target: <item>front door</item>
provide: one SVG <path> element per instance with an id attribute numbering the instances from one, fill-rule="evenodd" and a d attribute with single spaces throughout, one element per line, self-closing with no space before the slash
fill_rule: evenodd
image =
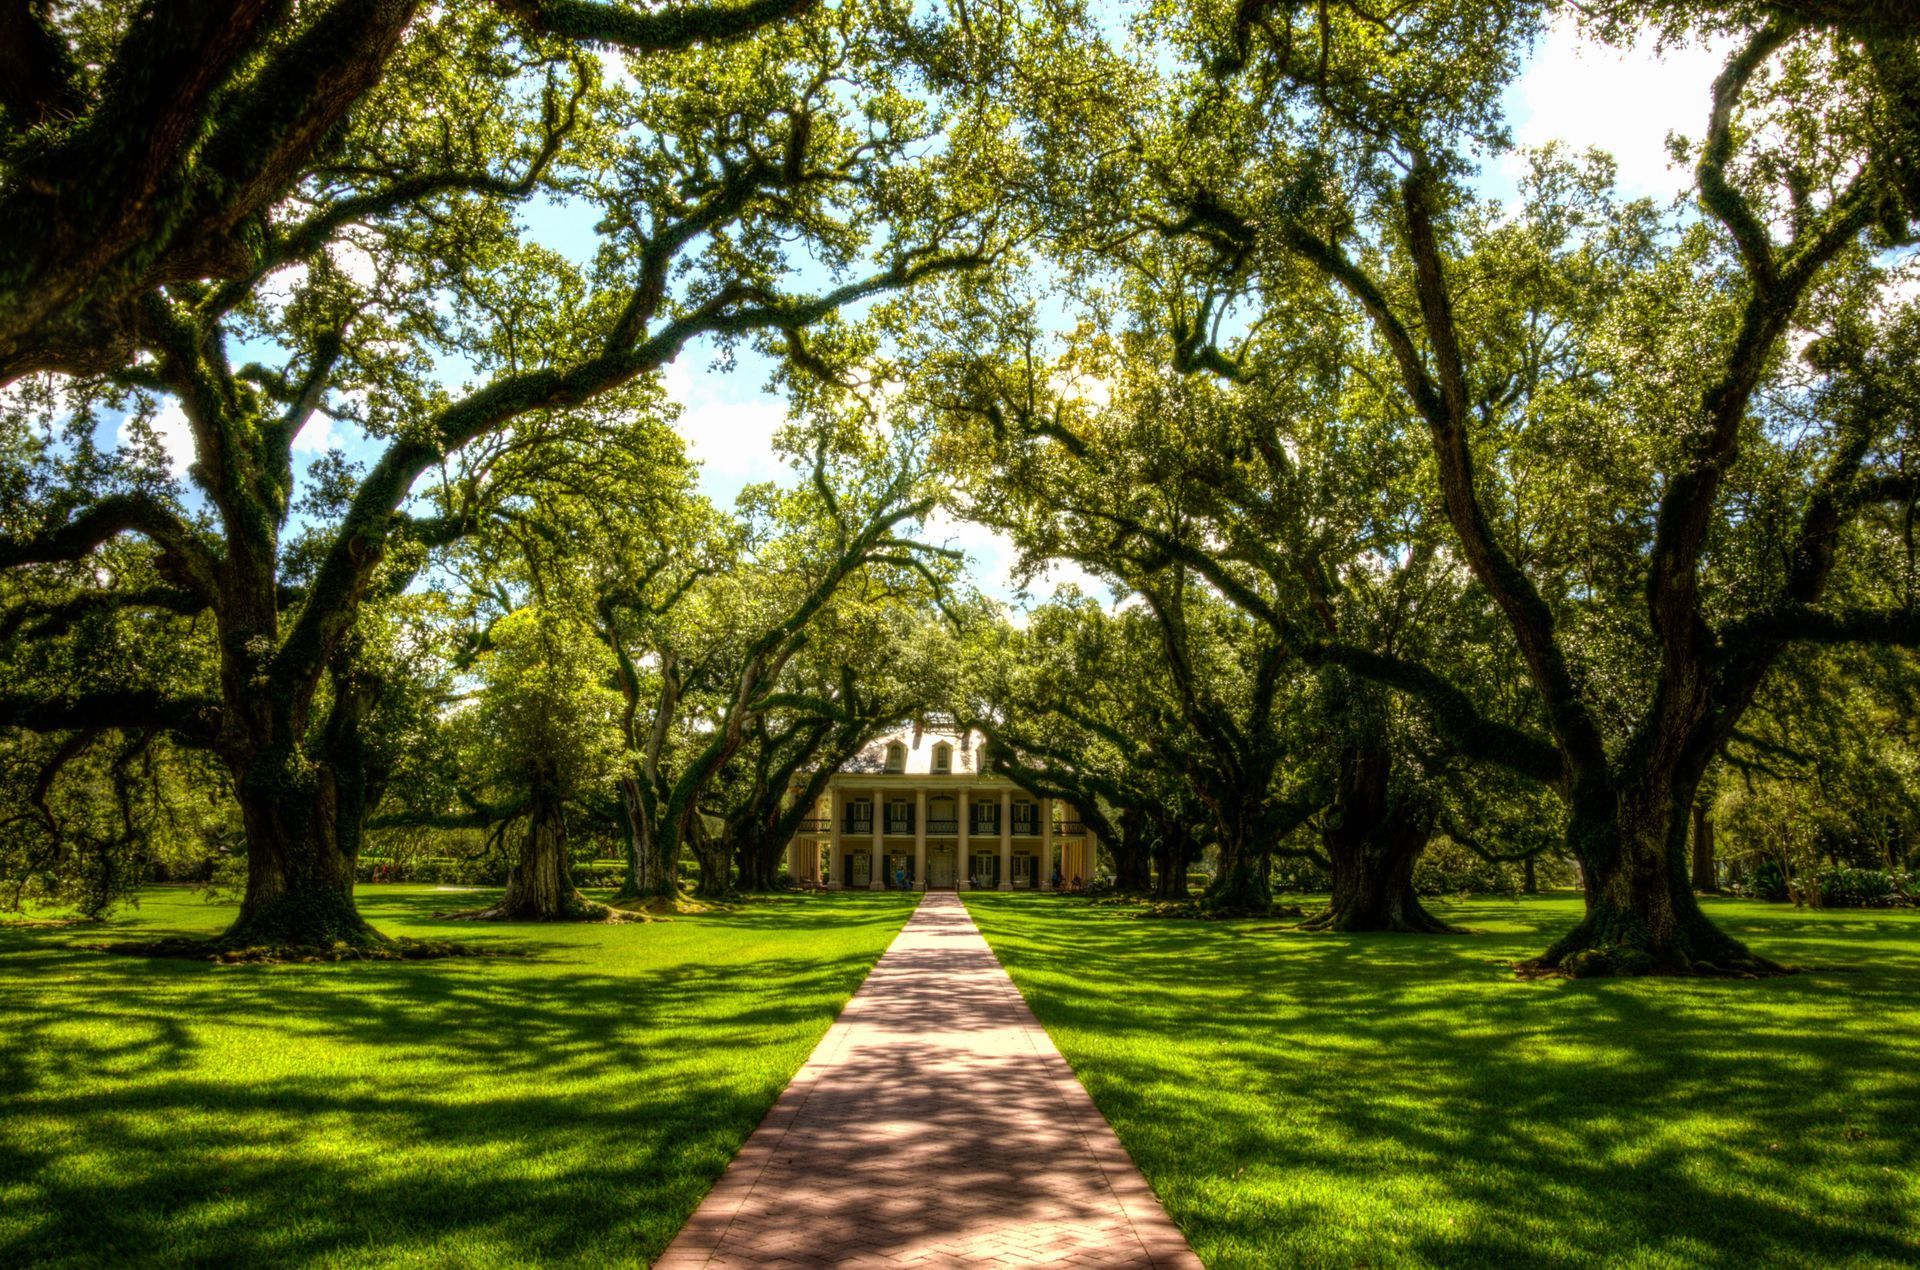
<path id="1" fill-rule="evenodd" d="M 930 854 L 928 860 L 928 884 L 930 889 L 951 889 L 955 883 L 954 852 L 949 849 L 934 849 Z"/>

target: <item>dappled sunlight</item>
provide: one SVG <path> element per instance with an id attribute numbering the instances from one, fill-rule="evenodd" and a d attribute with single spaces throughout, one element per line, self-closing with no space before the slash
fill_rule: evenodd
<path id="1" fill-rule="evenodd" d="M 1516 981 L 1508 965 L 1578 918 L 1574 898 L 1448 904 L 1442 916 L 1488 933 L 1470 937 L 1299 935 L 1265 926 L 1129 919 L 1125 912 L 1046 897 L 967 897 L 970 908 L 998 954 L 1203 1258 L 1212 1266 L 1414 1259 L 1441 1263 L 1602 1259 L 1731 1265 L 1845 1259 L 1867 1264 L 1910 1263 L 1920 1252 L 1915 1124 L 1920 1114 L 1920 914 L 1801 913 L 1748 903 L 1715 904 L 1715 915 L 1773 957 L 1825 968 L 1778 980 Z"/>
<path id="2" fill-rule="evenodd" d="M 295 966 L 234 966 L 121 958 L 82 949 L 101 929 L 0 928 L 0 984 L 7 1044 L 0 1048 L 0 1089 L 10 1113 L 0 1132 L 0 1260 L 90 1261 L 117 1253 L 165 1261 L 521 1261 L 529 1252 L 596 1262 L 657 1256 L 908 916 L 910 903 L 863 895 L 744 905 L 729 912 L 625 926 L 499 925 L 484 936 L 527 957 Z M 216 930 L 231 914 L 184 891 L 159 891 L 109 929 L 150 934 Z M 444 892 L 365 887 L 362 907 L 386 931 L 432 935 Z"/>

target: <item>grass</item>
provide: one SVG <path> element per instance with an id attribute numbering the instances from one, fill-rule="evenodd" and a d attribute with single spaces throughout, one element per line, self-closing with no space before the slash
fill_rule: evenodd
<path id="1" fill-rule="evenodd" d="M 435 921 L 431 914 L 475 900 L 423 887 L 362 887 L 362 909 L 388 933 L 510 946 L 528 957 L 294 966 L 232 966 L 120 957 L 82 950 L 82 943 L 217 931 L 233 914 L 185 890 L 160 889 L 106 928 L 0 925 L 0 1265 L 193 1264 L 455 1265 L 640 1264 L 660 1254 L 906 918 L 906 896 L 858 894 L 786 899 L 644 925 L 490 926 Z"/>
<path id="2" fill-rule="evenodd" d="M 1456 903 L 1436 910 L 1484 934 L 1454 937 L 1302 935 L 1277 924 L 1142 920 L 1065 897 L 968 895 L 976 923 L 1208 1266 L 1602 1264 L 1630 1266 L 1916 1265 L 1920 1250 L 1920 912 L 1802 912 L 1750 902 L 1712 902 L 1714 917 L 1775 959 L 1827 968 L 1776 981 L 1516 981 L 1504 962 L 1535 954 L 1578 917 L 1576 897 Z"/>

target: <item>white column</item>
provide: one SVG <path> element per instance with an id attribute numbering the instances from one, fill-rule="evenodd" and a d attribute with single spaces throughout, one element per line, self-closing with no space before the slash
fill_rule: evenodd
<path id="1" fill-rule="evenodd" d="M 927 889 L 927 854 L 926 829 L 927 797 L 925 789 L 918 789 L 915 794 L 915 889 L 923 891 Z"/>
<path id="2" fill-rule="evenodd" d="M 1039 885 L 1045 889 L 1052 889 L 1054 830 L 1053 816 L 1054 800 L 1048 796 L 1040 799 L 1039 812 L 1041 819 L 1043 848 L 1040 864 Z"/>
<path id="3" fill-rule="evenodd" d="M 1081 835 L 1077 841 L 1079 845 L 1073 854 L 1073 865 L 1082 883 L 1092 885 L 1092 868 L 1098 856 L 1094 851 L 1094 841 L 1091 824 L 1087 824 L 1087 818 L 1081 816 Z"/>
<path id="4" fill-rule="evenodd" d="M 957 794 L 957 852 L 955 882 L 956 892 L 968 889 L 970 863 L 969 820 L 970 810 L 968 792 L 963 788 Z"/>
<path id="5" fill-rule="evenodd" d="M 885 803 L 884 789 L 876 788 L 873 795 L 872 839 L 869 890 L 885 889 L 884 861 L 884 843 L 883 839 Z"/>
<path id="6" fill-rule="evenodd" d="M 828 807 L 829 839 L 830 844 L 827 885 L 829 889 L 840 889 L 843 884 L 842 844 L 841 836 L 844 811 L 842 794 L 830 789 L 824 799 Z"/>
<path id="7" fill-rule="evenodd" d="M 1012 890 L 1011 873 L 1012 849 L 1011 844 L 1011 790 L 1001 791 L 999 828 L 1000 840 L 1000 878 L 997 890 Z"/>

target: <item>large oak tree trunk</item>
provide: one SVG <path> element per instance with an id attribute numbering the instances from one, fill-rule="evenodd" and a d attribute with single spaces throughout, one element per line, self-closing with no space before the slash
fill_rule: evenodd
<path id="1" fill-rule="evenodd" d="M 1158 834 L 1153 850 L 1155 873 L 1154 895 L 1159 900 L 1182 901 L 1188 900 L 1190 888 L 1189 870 L 1193 854 L 1191 842 L 1171 824 L 1164 821 L 1158 827 Z"/>
<path id="2" fill-rule="evenodd" d="M 732 863 L 732 852 L 721 838 L 713 834 L 706 821 L 698 812 L 690 812 L 687 824 L 690 843 L 700 867 L 700 875 L 694 894 L 701 899 L 723 899 L 733 892 Z"/>
<path id="3" fill-rule="evenodd" d="M 771 891 L 779 888 L 779 863 L 783 851 L 781 845 L 773 840 L 770 833 L 748 835 L 736 853 L 739 889 L 750 891 Z"/>
<path id="4" fill-rule="evenodd" d="M 1353 932 L 1459 933 L 1457 929 L 1427 913 L 1413 890 L 1413 868 L 1432 835 L 1435 813 L 1430 805 L 1393 787 L 1391 751 L 1384 745 L 1369 745 L 1350 751 L 1343 757 L 1340 800 L 1326 818 L 1321 840 L 1332 865 L 1333 885 L 1329 906 L 1302 924 L 1302 929 Z"/>
<path id="5" fill-rule="evenodd" d="M 355 859 L 343 847 L 339 794 L 333 770 L 290 753 L 250 760 L 236 777 L 248 852 L 247 882 L 239 915 L 215 943 L 220 947 L 331 950 L 339 948 L 377 949 L 392 943 L 363 920 L 353 901 Z"/>
<path id="6" fill-rule="evenodd" d="M 1714 924 L 1699 907 L 1690 884 L 1686 837 L 1695 788 L 1682 781 L 1683 788 L 1627 790 L 1611 815 L 1576 796 L 1569 834 L 1582 867 L 1588 909 L 1583 921 L 1522 971 L 1562 972 L 1576 976 L 1658 974 L 1763 975 L 1786 973 L 1783 967 L 1754 953 Z"/>
<path id="7" fill-rule="evenodd" d="M 1237 826 L 1223 826 L 1223 833 L 1218 846 L 1218 868 L 1202 900 L 1208 911 L 1222 915 L 1268 913 L 1271 908 L 1271 893 L 1259 867 L 1254 845 Z"/>
<path id="8" fill-rule="evenodd" d="M 655 857 L 652 849 L 651 836 L 646 829 L 638 780 L 624 774 L 619 781 L 624 830 L 625 876 L 614 898 L 616 903 L 638 899 L 652 894 L 653 869 L 651 865 Z"/>
<path id="9" fill-rule="evenodd" d="M 1109 844 L 1115 863 L 1117 890 L 1126 893 L 1148 893 L 1152 888 L 1152 858 L 1145 841 L 1144 820 L 1139 811 L 1131 809 L 1122 812 L 1120 840 Z"/>
<path id="10" fill-rule="evenodd" d="M 1329 905 L 1302 925 L 1302 929 L 1346 932 L 1461 933 L 1459 929 L 1430 914 L 1422 905 L 1413 887 L 1413 872 L 1419 856 L 1431 839 L 1432 821 L 1429 814 L 1396 811 L 1388 819 L 1357 839 L 1326 843 L 1334 879 Z"/>
<path id="11" fill-rule="evenodd" d="M 678 871 L 680 838 L 675 824 L 667 817 L 651 810 L 639 780 L 629 776 L 621 779 L 622 806 L 625 813 L 627 862 L 626 875 L 614 898 L 616 904 L 656 900 L 672 900 L 678 898 Z"/>
<path id="12" fill-rule="evenodd" d="M 602 921 L 614 916 L 614 910 L 583 895 L 572 883 L 565 819 L 560 801 L 545 790 L 537 788 L 529 811 L 528 822 L 519 857 L 508 877 L 505 893 L 500 903 L 473 915 L 481 919 L 517 921 Z"/>
<path id="13" fill-rule="evenodd" d="M 1696 800 L 1692 808 L 1693 828 L 1691 852 L 1692 887 L 1697 893 L 1718 893 L 1718 883 L 1715 856 L 1715 839 L 1714 826 L 1703 802 Z"/>

